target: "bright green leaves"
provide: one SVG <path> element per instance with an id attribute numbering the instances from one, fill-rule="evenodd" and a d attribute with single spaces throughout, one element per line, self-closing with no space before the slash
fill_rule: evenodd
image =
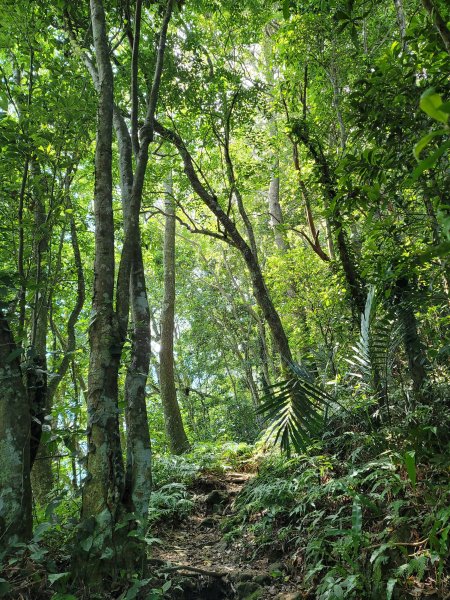
<path id="1" fill-rule="evenodd" d="M 448 132 L 444 129 L 438 129 L 440 130 L 433 131 L 421 138 L 414 148 L 414 155 L 417 160 L 419 160 L 420 154 L 425 147 L 429 144 L 431 140 L 439 136 L 445 135 Z"/>
<path id="2" fill-rule="evenodd" d="M 421 152 L 434 140 L 448 135 L 450 130 L 448 124 L 450 113 L 450 102 L 443 102 L 440 94 L 436 92 L 434 88 L 430 88 L 423 93 L 420 100 L 420 108 L 429 116 L 437 122 L 444 124 L 444 127 L 437 130 L 431 131 L 421 138 L 414 148 L 414 156 L 419 161 Z M 411 183 L 415 182 L 421 176 L 423 172 L 435 166 L 439 160 L 450 148 L 450 140 L 447 140 L 442 143 L 426 158 L 420 161 L 413 173 L 411 179 Z"/>
<path id="3" fill-rule="evenodd" d="M 443 103 L 441 96 L 436 92 L 434 88 L 430 88 L 423 93 L 420 100 L 420 108 L 431 117 L 435 120 L 446 124 L 448 120 L 450 111 L 450 102 Z"/>

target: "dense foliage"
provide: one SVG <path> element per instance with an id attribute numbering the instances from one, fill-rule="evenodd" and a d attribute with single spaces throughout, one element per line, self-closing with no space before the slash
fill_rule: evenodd
<path id="1" fill-rule="evenodd" d="M 195 483 L 205 473 L 258 470 L 236 498 L 222 528 L 225 542 L 241 541 L 249 561 L 274 552 L 285 564 L 272 578 L 299 578 L 299 596 L 319 599 L 444 597 L 448 594 L 450 414 L 450 167 L 450 11 L 443 0 L 277 0 L 191 0 L 2 1 L 0 21 L 0 368 L 0 598 L 176 598 L 175 586 L 149 561 L 162 529 L 179 526 L 196 510 Z"/>

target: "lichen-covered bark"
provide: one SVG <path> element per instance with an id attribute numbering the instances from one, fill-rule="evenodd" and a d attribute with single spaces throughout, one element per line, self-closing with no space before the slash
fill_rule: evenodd
<path id="1" fill-rule="evenodd" d="M 133 329 L 131 358 L 127 373 L 125 385 L 125 391 L 127 439 L 127 453 L 125 499 L 125 503 L 129 512 L 134 512 L 140 521 L 141 529 L 145 529 L 151 488 L 151 449 L 146 404 L 146 383 L 149 369 L 150 355 L 150 312 L 148 302 L 140 237 L 137 237 L 133 260 L 130 286 Z"/>
<path id="2" fill-rule="evenodd" d="M 169 442 L 170 449 L 173 454 L 181 454 L 189 449 L 189 443 L 184 429 L 180 410 L 177 399 L 174 374 L 173 338 L 174 332 L 175 297 L 175 214 L 170 181 L 166 185 L 165 213 L 164 254 L 163 260 L 164 266 L 164 294 L 161 318 L 160 376 L 161 399 L 163 404 L 166 432 Z"/>
<path id="3" fill-rule="evenodd" d="M 26 390 L 22 380 L 19 357 L 20 353 L 15 344 L 7 321 L 0 309 L 0 380 L 1 384 L 0 405 L 0 551 L 7 548 L 14 541 L 27 541 L 31 535 L 32 526 L 31 509 L 30 461 L 30 412 Z"/>
<path id="4" fill-rule="evenodd" d="M 82 510 L 83 524 L 93 523 L 96 530 L 97 546 L 91 546 L 96 555 L 101 554 L 104 548 L 114 536 L 114 528 L 120 508 L 124 483 L 124 471 L 119 432 L 118 389 L 118 372 L 122 350 L 113 303 L 115 271 L 114 256 L 114 229 L 112 203 L 112 130 L 113 108 L 113 76 L 110 60 L 103 5 L 101 1 L 90 0 L 93 36 L 97 62 L 99 85 L 98 114 L 95 159 L 95 182 L 94 201 L 95 235 L 94 288 L 90 329 L 90 356 L 87 405 L 88 413 L 88 432 L 87 475 L 83 491 Z M 98 556 L 89 566 L 93 569 L 85 575 L 92 582 L 98 581 L 100 569 L 111 571 L 114 564 L 98 560 Z M 89 539 L 91 527 L 86 527 L 85 539 Z"/>

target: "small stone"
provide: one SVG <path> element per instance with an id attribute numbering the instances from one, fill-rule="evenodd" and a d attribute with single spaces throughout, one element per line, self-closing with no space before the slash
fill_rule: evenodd
<path id="1" fill-rule="evenodd" d="M 259 585 L 252 581 L 240 581 L 236 586 L 236 590 L 238 598 L 245 600 L 256 600 L 262 592 L 262 588 Z"/>
<path id="2" fill-rule="evenodd" d="M 271 574 L 259 574 L 261 575 L 257 575 L 254 579 L 255 583 L 259 584 L 260 585 L 265 585 L 271 582 L 272 578 L 270 575 Z"/>
<path id="3" fill-rule="evenodd" d="M 203 519 L 200 523 L 200 524 L 201 527 L 210 528 L 208 529 L 213 528 L 215 527 L 217 523 L 217 519 L 215 517 L 211 516 L 212 517 L 207 517 Z"/>
<path id="4" fill-rule="evenodd" d="M 275 563 L 271 563 L 268 567 L 268 571 L 271 575 L 277 573 L 283 573 L 285 570 L 285 566 L 280 562 L 273 562 Z"/>

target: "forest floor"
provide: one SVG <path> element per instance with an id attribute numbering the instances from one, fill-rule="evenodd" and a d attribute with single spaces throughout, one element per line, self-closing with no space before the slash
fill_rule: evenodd
<path id="1" fill-rule="evenodd" d="M 204 474 L 193 483 L 190 490 L 193 494 L 194 509 L 188 518 L 173 524 L 172 528 L 162 527 L 157 534 L 162 543 L 154 547 L 151 560 L 158 565 L 168 565 L 163 569 L 167 573 L 174 574 L 169 595 L 174 599 L 191 600 L 218 600 L 222 599 L 263 600 L 294 600 L 306 597 L 298 592 L 298 584 L 294 574 L 288 575 L 288 567 L 267 546 L 263 555 L 252 544 L 252 539 L 248 538 L 229 540 L 225 538 L 220 528 L 225 518 L 233 513 L 233 504 L 236 497 L 246 483 L 254 476 L 250 473 L 240 472 L 229 472 L 222 474 Z"/>

